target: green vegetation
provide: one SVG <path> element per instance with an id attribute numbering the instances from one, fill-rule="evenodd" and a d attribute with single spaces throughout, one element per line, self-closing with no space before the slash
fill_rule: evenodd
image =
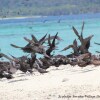
<path id="1" fill-rule="evenodd" d="M 59 15 L 74 14 L 92 13 L 99 13 L 100 11 L 100 0 L 0 0 L 1 4 L 0 2 L 0 17 L 4 17 L 19 16 L 26 16 L 41 15 Z"/>

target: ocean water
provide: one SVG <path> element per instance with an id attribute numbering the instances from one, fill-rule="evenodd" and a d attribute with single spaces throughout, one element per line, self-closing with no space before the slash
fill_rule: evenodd
<path id="1" fill-rule="evenodd" d="M 77 37 L 74 33 L 72 29 L 72 26 L 76 27 L 76 29 L 80 32 L 81 32 L 81 28 L 83 20 L 85 22 L 84 35 L 84 37 L 88 36 L 93 34 L 94 36 L 91 41 L 90 53 L 91 51 L 94 55 L 96 50 L 100 51 L 100 46 L 95 45 L 94 42 L 96 42 L 100 43 L 100 14 L 96 14 L 94 15 L 88 14 L 90 15 L 79 15 L 61 16 L 54 16 L 44 17 L 36 18 L 18 19 L 12 19 L 0 20 L 0 46 L 1 52 L 6 54 L 9 55 L 9 54 L 13 55 L 17 57 L 24 55 L 27 55 L 27 53 L 25 53 L 19 49 L 14 48 L 9 45 L 12 43 L 22 47 L 26 45 L 28 43 L 22 38 L 25 37 L 32 39 L 31 38 L 31 34 L 34 34 L 38 39 L 45 35 L 46 33 L 51 35 L 55 35 L 58 31 L 59 34 L 57 35 L 59 36 L 64 40 L 60 42 L 58 46 L 58 50 L 52 53 L 58 54 L 61 54 L 66 55 L 71 52 L 72 52 L 72 49 L 66 50 L 68 51 L 60 52 L 64 47 L 70 45 L 68 44 L 72 44 L 74 39 L 77 39 Z M 58 20 L 60 20 L 60 23 L 58 23 Z M 39 54 L 38 56 L 40 56 Z"/>

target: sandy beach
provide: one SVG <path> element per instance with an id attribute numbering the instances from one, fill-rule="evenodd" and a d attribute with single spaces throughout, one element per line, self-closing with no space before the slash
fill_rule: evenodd
<path id="1" fill-rule="evenodd" d="M 48 16 L 30 16 L 22 17 L 24 16 L 20 17 L 18 16 L 16 17 L 8 17 L 0 18 L 0 20 L 4 20 L 17 19 L 22 19 L 35 18 L 39 18 L 43 17 L 43 18 Z"/>
<path id="2" fill-rule="evenodd" d="M 86 67 L 82 68 L 75 66 L 73 67 L 69 65 L 63 65 L 57 68 L 56 68 L 53 66 L 48 69 L 47 68 L 48 73 L 42 74 L 38 73 L 35 69 L 34 72 L 31 76 L 29 73 L 25 74 L 19 71 L 18 70 L 16 74 L 14 74 L 14 78 L 10 80 L 4 79 L 0 79 L 0 100 L 100 100 L 100 77 L 99 79 L 100 73 L 100 66 L 96 67 L 94 65 L 90 65 Z"/>

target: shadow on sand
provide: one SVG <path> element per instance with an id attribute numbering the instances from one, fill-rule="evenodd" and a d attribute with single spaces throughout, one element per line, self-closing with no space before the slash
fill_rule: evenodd
<path id="1" fill-rule="evenodd" d="M 17 80 L 12 80 L 7 83 L 12 83 L 16 82 L 25 81 L 29 79 L 19 79 Z"/>

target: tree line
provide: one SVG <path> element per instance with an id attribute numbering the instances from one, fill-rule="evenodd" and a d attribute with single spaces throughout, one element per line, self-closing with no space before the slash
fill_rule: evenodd
<path id="1" fill-rule="evenodd" d="M 5 17 L 20 16 L 26 16 L 39 15 L 44 16 L 48 15 L 46 16 L 53 15 L 66 15 L 77 14 L 92 13 L 99 13 L 100 11 L 100 6 L 99 8 L 100 2 L 100 0 L 1 0 L 0 7 L 0 17 Z"/>

